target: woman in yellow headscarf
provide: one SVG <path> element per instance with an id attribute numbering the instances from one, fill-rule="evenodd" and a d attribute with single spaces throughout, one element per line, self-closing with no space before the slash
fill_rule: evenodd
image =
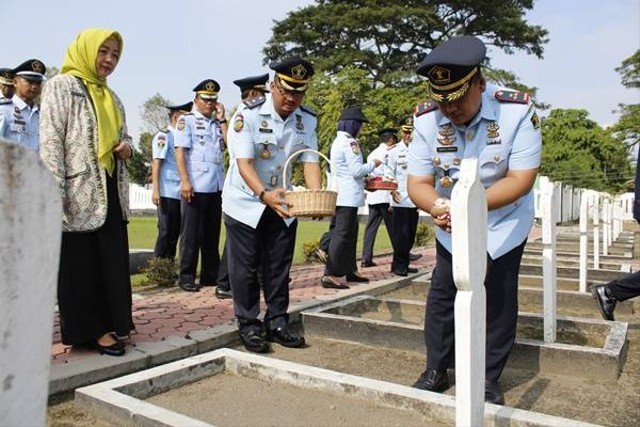
<path id="1" fill-rule="evenodd" d="M 58 182 L 63 201 L 63 232 L 58 285 L 58 297 L 62 342 L 67 345 L 88 346 L 106 354 L 117 356 L 125 354 L 125 346 L 121 339 L 127 337 L 133 328 L 131 309 L 132 305 L 129 271 L 127 226 L 128 216 L 128 175 L 125 163 L 133 154 L 131 139 L 127 134 L 124 109 L 120 100 L 108 86 L 106 79 L 117 67 L 123 47 L 121 34 L 111 30 L 91 28 L 81 32 L 68 47 L 61 70 L 61 74 L 48 81 L 43 89 L 40 122 L 41 147 L 40 156 Z"/>

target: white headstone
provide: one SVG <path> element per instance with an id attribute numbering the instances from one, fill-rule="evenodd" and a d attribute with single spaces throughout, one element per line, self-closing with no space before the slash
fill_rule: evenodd
<path id="1" fill-rule="evenodd" d="M 51 354 L 54 302 L 57 281 L 61 235 L 61 203 L 60 194 L 51 175 L 39 161 L 36 154 L 20 146 L 0 141 L 0 260 L 0 327 L 0 426 L 45 426 Z"/>
<path id="2" fill-rule="evenodd" d="M 594 193 L 593 196 L 592 214 L 593 220 L 593 255 L 594 269 L 599 269 L 600 262 L 599 261 L 599 254 L 600 248 L 599 241 L 600 237 L 599 232 L 600 210 L 599 197 L 600 197 L 599 193 Z"/>
<path id="3" fill-rule="evenodd" d="M 451 202 L 452 224 L 452 243 L 453 275 L 457 290 L 455 302 L 455 318 L 456 408 L 456 426 L 482 426 L 484 417 L 485 350 L 486 322 L 486 300 L 484 284 L 487 259 L 487 204 L 484 189 L 479 179 L 477 170 L 478 164 L 477 159 L 463 159 L 461 167 L 460 178 L 453 190 Z"/>
<path id="4" fill-rule="evenodd" d="M 556 339 L 556 225 L 557 219 L 556 215 L 557 209 L 558 192 L 554 183 L 550 182 L 544 185 L 542 189 L 542 226 L 543 258 L 543 304 L 544 342 L 553 343 Z"/>
<path id="5" fill-rule="evenodd" d="M 608 253 L 608 247 L 610 243 L 609 238 L 609 233 L 610 229 L 609 227 L 610 223 L 609 218 L 609 212 L 610 202 L 608 197 L 603 199 L 602 208 L 602 218 L 603 222 L 602 227 L 602 254 L 607 257 Z"/>
<path id="6" fill-rule="evenodd" d="M 579 227 L 580 232 L 579 253 L 579 290 L 583 293 L 587 291 L 588 257 L 588 226 L 589 198 L 586 192 L 584 192 L 580 204 Z"/>

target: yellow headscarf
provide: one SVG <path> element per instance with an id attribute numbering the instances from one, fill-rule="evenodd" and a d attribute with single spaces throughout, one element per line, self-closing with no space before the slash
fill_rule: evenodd
<path id="1" fill-rule="evenodd" d="M 95 28 L 91 28 L 83 31 L 79 34 L 74 42 L 69 45 L 61 69 L 61 73 L 75 76 L 81 79 L 86 86 L 94 106 L 97 119 L 98 137 L 98 160 L 111 177 L 115 166 L 112 150 L 119 142 L 120 132 L 123 125 L 123 119 L 119 110 L 116 105 L 110 90 L 108 89 L 106 79 L 99 78 L 97 74 L 96 63 L 100 46 L 110 37 L 116 38 L 120 45 L 120 54 L 123 49 L 123 41 L 121 36 L 117 31 Z"/>

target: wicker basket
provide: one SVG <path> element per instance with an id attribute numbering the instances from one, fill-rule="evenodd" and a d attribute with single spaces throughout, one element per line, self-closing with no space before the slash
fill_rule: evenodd
<path id="1" fill-rule="evenodd" d="M 318 217 L 331 216 L 335 214 L 336 203 L 337 199 L 337 191 L 325 189 L 319 190 L 285 191 L 285 202 L 291 205 L 288 210 L 289 214 L 296 217 Z M 330 161 L 324 154 L 312 149 L 302 149 L 291 154 L 285 163 L 282 182 L 286 184 L 286 172 L 290 161 L 296 156 L 303 152 L 315 152 L 321 156 L 331 165 Z M 333 167 L 330 168 L 333 174 Z M 331 180 L 335 183 L 335 178 Z"/>

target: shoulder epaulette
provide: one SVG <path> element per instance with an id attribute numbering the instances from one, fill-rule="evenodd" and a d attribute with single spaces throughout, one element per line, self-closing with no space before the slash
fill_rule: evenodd
<path id="1" fill-rule="evenodd" d="M 495 93 L 495 97 L 499 102 L 503 102 L 516 103 L 526 104 L 530 101 L 530 97 L 528 93 L 516 91 L 504 90 L 497 90 Z"/>
<path id="2" fill-rule="evenodd" d="M 264 104 L 264 101 L 268 100 L 267 99 L 267 98 L 260 96 L 262 97 L 251 99 L 244 103 L 249 109 L 255 108 L 260 105 Z"/>
<path id="3" fill-rule="evenodd" d="M 244 102 L 247 107 L 247 108 L 252 109 L 263 104 L 266 100 L 266 98 L 264 97 L 256 97 Z"/>
<path id="4" fill-rule="evenodd" d="M 316 114 L 314 110 L 307 106 L 303 105 L 299 107 L 304 111 L 312 115 L 312 116 L 316 116 Z"/>
<path id="5" fill-rule="evenodd" d="M 423 101 L 418 104 L 415 108 L 414 113 L 416 117 L 428 113 L 437 109 L 438 108 L 436 103 L 432 101 L 428 100 L 430 101 Z"/>

